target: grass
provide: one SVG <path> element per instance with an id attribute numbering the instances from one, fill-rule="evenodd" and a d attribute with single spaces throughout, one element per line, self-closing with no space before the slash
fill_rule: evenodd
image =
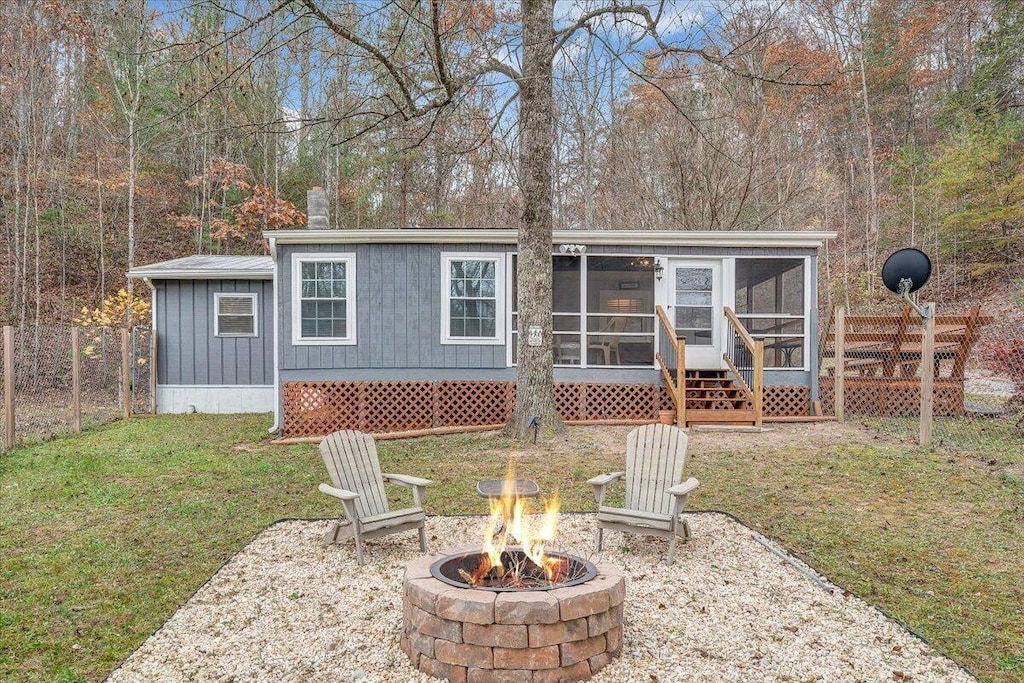
<path id="1" fill-rule="evenodd" d="M 246 445 L 262 437 L 267 420 L 260 415 L 222 419 L 203 417 L 137 419 L 92 430 L 78 436 L 22 448 L 0 458 L 0 680 L 55 681 L 100 680 L 236 551 L 264 526 L 281 517 L 326 515 L 331 508 L 315 490 L 319 473 L 308 449 Z"/>
<path id="2" fill-rule="evenodd" d="M 318 454 L 312 446 L 280 447 L 265 443 L 266 416 L 189 416 L 139 418 L 91 430 L 80 436 L 25 447 L 0 456 L 0 681 L 100 681 L 256 533 L 278 518 L 338 516 L 339 509 L 315 489 L 323 474 Z M 822 573 L 901 620 L 988 682 L 1024 681 L 1024 493 L 1024 482 L 1016 473 L 1024 461 L 1024 445 L 1010 422 L 941 423 L 934 450 L 913 447 L 914 425 L 889 421 L 864 428 L 838 425 L 787 426 L 767 435 L 692 433 L 690 473 L 704 482 L 691 505 L 729 511 L 794 551 Z M 477 479 L 502 476 L 508 453 L 515 453 L 520 473 L 537 479 L 546 492 L 559 486 L 566 510 L 593 509 L 591 493 L 584 481 L 595 473 L 621 467 L 625 428 L 575 428 L 534 445 L 514 443 L 491 433 L 380 443 L 383 469 L 430 477 L 439 483 L 428 492 L 428 508 L 435 515 L 484 510 L 472 489 Z"/>

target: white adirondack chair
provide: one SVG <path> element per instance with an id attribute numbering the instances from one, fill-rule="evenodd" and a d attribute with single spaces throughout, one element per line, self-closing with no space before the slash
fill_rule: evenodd
<path id="1" fill-rule="evenodd" d="M 362 540 L 418 528 L 421 551 L 426 552 L 425 513 L 423 506 L 425 488 L 434 484 L 430 480 L 411 476 L 382 473 L 374 440 L 370 435 L 358 431 L 344 430 L 329 434 L 320 444 L 320 450 L 333 485 L 320 484 L 318 488 L 321 492 L 339 499 L 342 503 L 348 523 L 335 522 L 324 537 L 327 543 L 337 543 L 354 536 L 358 563 L 364 564 Z M 412 488 L 414 507 L 397 510 L 389 510 L 384 485 L 385 481 Z"/>
<path id="2" fill-rule="evenodd" d="M 676 538 L 681 536 L 685 542 L 691 538 L 688 522 L 680 517 L 687 503 L 688 495 L 699 486 L 699 481 L 693 477 L 683 480 L 688 436 L 680 428 L 659 424 L 651 424 L 632 430 L 627 436 L 626 470 L 597 476 L 587 482 L 593 486 L 599 507 L 598 511 L 597 551 L 602 550 L 603 530 L 608 529 L 628 533 L 659 536 L 669 539 L 668 564 L 673 563 Z M 626 501 L 623 509 L 604 506 L 606 487 L 625 476 Z"/>

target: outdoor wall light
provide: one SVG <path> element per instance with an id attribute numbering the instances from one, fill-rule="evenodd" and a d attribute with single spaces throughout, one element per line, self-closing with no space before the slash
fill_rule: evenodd
<path id="1" fill-rule="evenodd" d="M 654 258 L 647 256 L 641 256 L 631 260 L 630 265 L 641 270 L 650 270 L 654 275 L 657 280 L 662 280 L 662 276 L 665 272 L 665 267 L 662 263 L 662 259 Z"/>
<path id="2" fill-rule="evenodd" d="M 558 246 L 561 254 L 570 254 L 574 256 L 578 256 L 586 252 L 586 246 L 577 244 L 562 244 Z"/>
<path id="3" fill-rule="evenodd" d="M 657 280 L 661 280 L 663 276 L 664 267 L 659 258 L 645 256 L 639 257 L 632 260 L 630 265 L 635 268 L 646 271 L 650 271 L 654 273 Z"/>

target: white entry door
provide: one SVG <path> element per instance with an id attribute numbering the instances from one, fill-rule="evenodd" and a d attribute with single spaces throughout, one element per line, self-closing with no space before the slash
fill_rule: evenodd
<path id="1" fill-rule="evenodd" d="M 722 267 L 720 261 L 670 259 L 668 265 L 663 299 L 669 318 L 675 326 L 677 337 L 686 340 L 686 368 L 723 368 L 721 339 L 724 313 L 722 306 Z"/>

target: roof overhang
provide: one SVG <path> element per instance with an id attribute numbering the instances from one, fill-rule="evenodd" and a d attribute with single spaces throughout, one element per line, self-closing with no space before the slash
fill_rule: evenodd
<path id="1" fill-rule="evenodd" d="M 144 267 L 131 270 L 126 274 L 130 278 L 156 280 L 167 279 L 193 279 L 200 280 L 223 279 L 248 280 L 273 279 L 274 275 L 272 270 L 268 271 L 239 270 L 229 271 L 194 271 L 182 270 L 148 269 Z"/>
<path id="2" fill-rule="evenodd" d="M 814 231 L 638 231 L 582 230 L 554 230 L 552 244 L 564 243 L 609 246 L 692 246 L 730 248 L 756 247 L 820 248 L 825 241 L 836 238 L 836 232 Z M 405 244 L 416 243 L 437 244 L 517 244 L 517 230 L 483 230 L 461 229 L 446 230 L 400 229 L 372 230 L 317 230 L 302 229 L 266 231 L 262 234 L 274 245 L 303 244 Z"/>
<path id="3" fill-rule="evenodd" d="M 217 280 L 236 279 L 274 279 L 274 267 L 272 257 L 266 256 L 193 255 L 132 268 L 128 273 L 129 278 L 156 280 L 173 279 Z"/>

